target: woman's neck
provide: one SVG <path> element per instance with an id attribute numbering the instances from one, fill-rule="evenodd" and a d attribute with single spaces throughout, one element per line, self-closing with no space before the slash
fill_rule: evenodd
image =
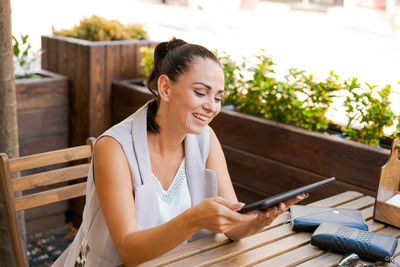
<path id="1" fill-rule="evenodd" d="M 167 157 L 182 153 L 183 153 L 183 143 L 185 136 L 185 134 L 178 132 L 176 128 L 172 123 L 168 123 L 172 120 L 166 117 L 164 112 L 157 112 L 157 115 L 155 119 L 157 123 L 160 127 L 160 132 L 157 134 L 153 134 L 149 132 L 147 133 L 149 148 L 151 153 L 155 153 L 162 157 Z"/>

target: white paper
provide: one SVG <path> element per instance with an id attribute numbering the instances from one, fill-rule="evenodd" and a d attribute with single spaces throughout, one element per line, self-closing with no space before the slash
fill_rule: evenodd
<path id="1" fill-rule="evenodd" d="M 400 207 L 400 195 L 399 193 L 395 195 L 386 201 L 385 203 L 395 206 Z"/>

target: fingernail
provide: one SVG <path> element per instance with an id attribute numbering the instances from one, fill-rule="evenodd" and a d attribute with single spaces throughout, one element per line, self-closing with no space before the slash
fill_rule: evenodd
<path id="1" fill-rule="evenodd" d="M 283 210 L 284 210 L 286 206 L 285 203 L 281 202 L 280 205 L 280 209 Z"/>
<path id="2" fill-rule="evenodd" d="M 253 218 L 254 219 L 256 219 L 258 217 L 258 213 L 254 213 Z"/>
<path id="3" fill-rule="evenodd" d="M 235 204 L 235 208 L 242 208 L 245 204 L 246 203 L 239 202 Z"/>

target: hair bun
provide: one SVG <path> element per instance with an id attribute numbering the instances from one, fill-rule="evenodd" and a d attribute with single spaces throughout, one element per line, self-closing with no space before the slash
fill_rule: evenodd
<path id="1" fill-rule="evenodd" d="M 186 42 L 181 39 L 176 39 L 174 36 L 166 45 L 166 50 L 167 54 L 168 52 L 177 48 L 183 45 L 188 44 Z"/>

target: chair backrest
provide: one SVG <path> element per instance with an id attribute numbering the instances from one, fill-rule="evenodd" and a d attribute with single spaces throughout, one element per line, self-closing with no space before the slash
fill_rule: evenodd
<path id="1" fill-rule="evenodd" d="M 27 261 L 25 255 L 21 233 L 17 217 L 17 212 L 28 209 L 86 195 L 86 179 L 81 179 L 87 177 L 90 163 L 89 162 L 92 156 L 95 140 L 93 137 L 87 139 L 87 144 L 85 145 L 38 154 L 11 159 L 4 153 L 0 153 L 0 184 L 3 200 L 6 220 L 10 235 L 11 246 L 16 266 L 27 266 Z M 61 168 L 44 171 L 16 178 L 12 178 L 13 174 L 22 171 L 41 167 L 50 166 L 55 164 L 62 165 Z M 30 194 L 25 194 L 16 197 L 15 194 L 26 190 L 39 188 L 43 186 L 60 184 L 62 184 L 58 187 Z M 73 162 L 80 160 L 77 165 L 61 164 Z M 78 180 L 77 183 L 64 185 L 69 181 Z M 82 164 L 82 160 L 85 160 Z"/>

